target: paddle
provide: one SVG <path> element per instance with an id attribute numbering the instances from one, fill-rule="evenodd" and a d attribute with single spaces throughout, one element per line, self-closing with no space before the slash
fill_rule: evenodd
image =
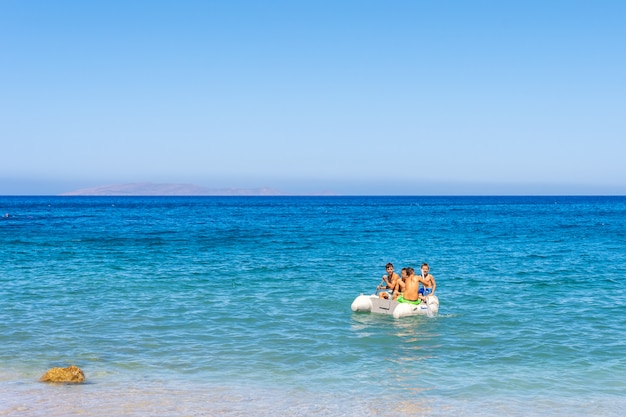
<path id="1" fill-rule="evenodd" d="M 429 304 L 428 303 L 426 299 L 424 301 L 426 302 L 427 310 L 427 317 L 432 318 L 435 316 L 431 309 Z"/>
<path id="2" fill-rule="evenodd" d="M 376 294 L 378 294 L 380 290 L 383 290 L 386 285 L 387 285 L 383 277 L 381 280 L 381 281 L 376 288 Z"/>
<path id="3" fill-rule="evenodd" d="M 434 314 L 431 309 L 427 299 L 428 297 L 428 295 L 426 295 L 426 288 L 422 282 L 422 286 L 424 289 L 423 293 L 424 297 L 423 300 L 426 304 L 427 308 L 427 315 L 429 318 L 433 318 L 434 316 Z M 422 279 L 425 280 L 424 272 L 422 269 L 421 273 Z"/>
<path id="4" fill-rule="evenodd" d="M 388 288 L 385 288 L 390 284 L 385 280 L 385 276 L 383 276 L 380 283 L 379 284 L 376 288 L 376 293 L 374 294 L 379 295 L 380 293 L 380 292 L 384 291 Z M 390 298 L 389 296 L 384 299 L 388 299 Z"/>

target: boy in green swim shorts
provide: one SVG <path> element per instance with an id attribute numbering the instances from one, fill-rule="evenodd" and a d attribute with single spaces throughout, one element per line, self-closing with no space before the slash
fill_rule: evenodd
<path id="1" fill-rule="evenodd" d="M 410 304 L 417 305 L 421 303 L 421 299 L 419 299 L 414 301 L 406 300 L 401 294 L 397 299 L 396 301 L 400 303 L 406 303 Z"/>
<path id="2" fill-rule="evenodd" d="M 406 270 L 407 276 L 405 280 L 404 285 L 401 285 L 403 292 L 397 299 L 398 302 L 404 303 L 419 304 L 420 301 L 418 292 L 419 290 L 419 281 L 418 277 L 414 273 L 414 269 L 409 266 Z"/>

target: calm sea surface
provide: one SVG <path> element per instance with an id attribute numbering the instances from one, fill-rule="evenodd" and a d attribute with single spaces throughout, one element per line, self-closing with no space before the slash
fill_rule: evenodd
<path id="1" fill-rule="evenodd" d="M 115 416 L 539 416 L 550 415 L 621 416 L 626 414 L 626 197 L 191 197 L 187 198 L 93 197 L 0 197 L 0 416 Z M 399 268 L 429 262 L 441 303 L 438 317 L 403 318 L 351 313 L 350 304 L 357 295 L 375 291 L 388 261 Z M 46 385 L 36 381 L 48 368 L 73 364 L 83 368 L 89 383 L 82 385 Z"/>

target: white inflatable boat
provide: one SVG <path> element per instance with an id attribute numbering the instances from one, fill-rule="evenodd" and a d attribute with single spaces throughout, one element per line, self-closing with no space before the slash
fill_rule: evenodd
<path id="1" fill-rule="evenodd" d="M 438 313 L 439 303 L 437 296 L 433 295 L 426 296 L 426 300 L 417 305 L 409 303 L 400 303 L 391 299 L 381 299 L 377 294 L 367 295 L 360 294 L 353 302 L 351 306 L 352 311 L 357 312 L 369 312 L 383 314 L 391 314 L 394 318 L 398 318 L 415 315 L 428 315 L 430 318 Z"/>

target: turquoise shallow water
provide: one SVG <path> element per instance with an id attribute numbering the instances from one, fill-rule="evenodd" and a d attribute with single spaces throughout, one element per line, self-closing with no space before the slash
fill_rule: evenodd
<path id="1" fill-rule="evenodd" d="M 624 415 L 626 411 L 626 197 L 227 197 L 177 198 L 103 197 L 0 197 L 0 233 L 0 415 L 274 416 L 553 415 Z M 357 295 L 374 291 L 389 260 L 399 268 L 430 262 L 441 304 L 438 317 L 401 318 L 351 313 L 350 304 Z M 36 381 L 49 367 L 76 364 L 84 370 L 90 383 L 80 386 L 48 386 Z"/>

